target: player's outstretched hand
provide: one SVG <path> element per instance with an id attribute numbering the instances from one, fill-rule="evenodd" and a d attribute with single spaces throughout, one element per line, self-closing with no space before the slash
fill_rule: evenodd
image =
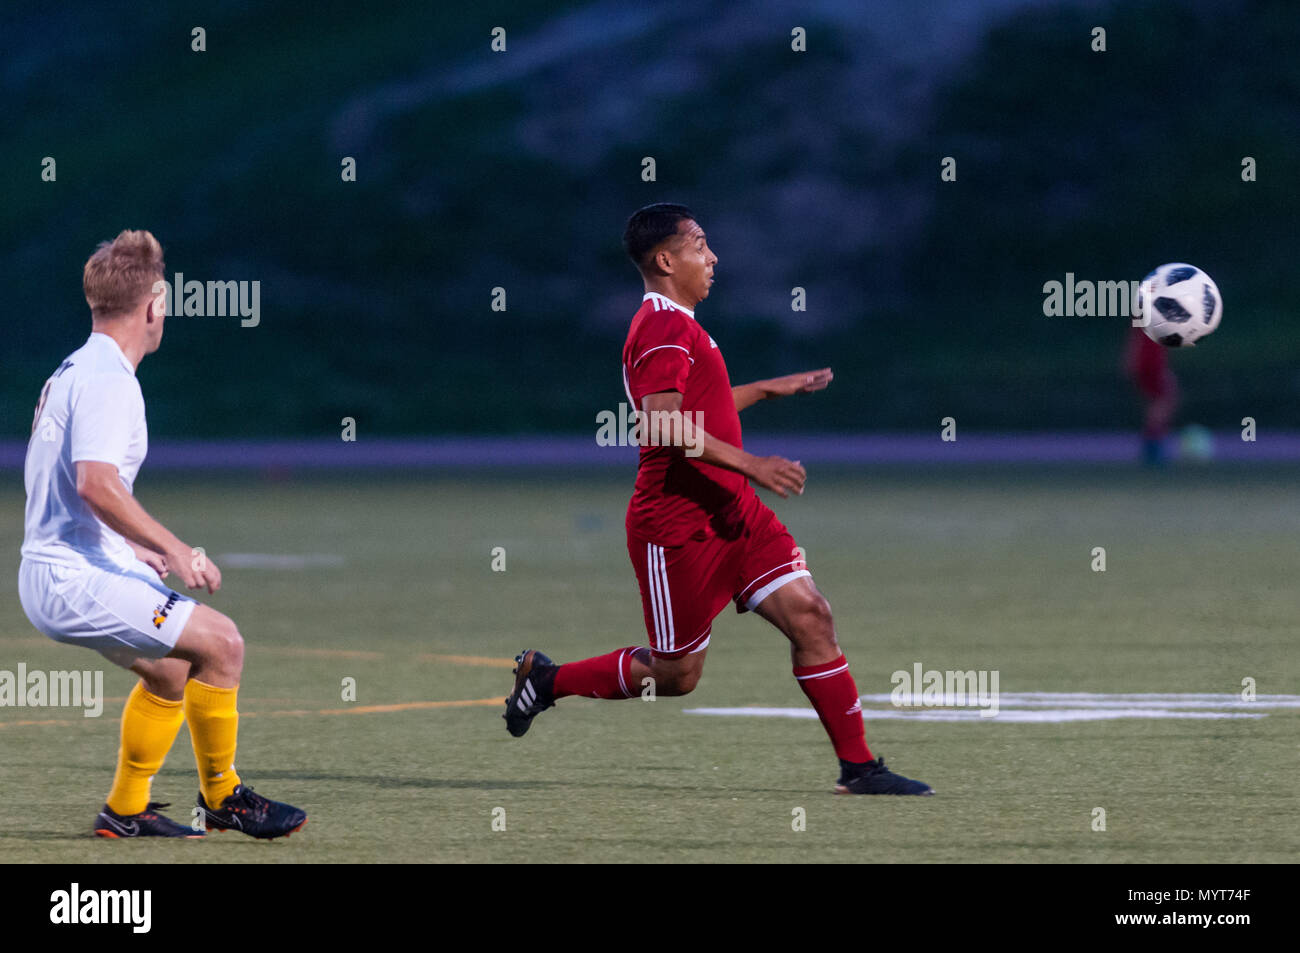
<path id="1" fill-rule="evenodd" d="M 802 393 L 809 393 L 825 389 L 833 379 L 833 373 L 830 367 L 817 370 L 802 372 L 772 379 L 766 382 L 766 389 L 771 396 L 786 396 Z"/>
<path id="2" fill-rule="evenodd" d="M 220 571 L 214 562 L 207 560 L 206 565 L 202 572 L 204 577 L 202 583 L 206 586 L 209 593 L 213 593 L 219 590 L 221 586 L 221 575 Z"/>
<path id="3" fill-rule="evenodd" d="M 791 461 L 778 456 L 758 457 L 749 476 L 761 486 L 779 494 L 784 499 L 791 492 L 801 496 L 806 480 L 806 471 L 798 461 Z"/>

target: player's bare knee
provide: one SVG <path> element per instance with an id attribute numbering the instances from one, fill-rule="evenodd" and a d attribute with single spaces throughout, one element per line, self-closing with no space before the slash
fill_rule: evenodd
<path id="1" fill-rule="evenodd" d="M 242 670 L 244 655 L 244 642 L 242 636 L 233 621 L 222 615 L 224 624 L 220 635 L 220 642 L 222 658 L 227 668 L 232 669 L 237 672 Z"/>
<path id="2" fill-rule="evenodd" d="M 223 614 L 212 611 L 206 613 L 202 623 L 200 652 L 207 665 L 224 674 L 237 675 L 242 669 L 244 653 L 244 645 L 242 637 L 235 623 Z"/>

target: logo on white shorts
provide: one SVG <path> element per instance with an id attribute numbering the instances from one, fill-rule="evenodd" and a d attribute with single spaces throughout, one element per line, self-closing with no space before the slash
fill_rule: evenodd
<path id="1" fill-rule="evenodd" d="M 160 628 L 179 598 L 177 593 L 171 592 L 165 604 L 156 607 L 154 611 L 153 622 L 156 628 Z"/>

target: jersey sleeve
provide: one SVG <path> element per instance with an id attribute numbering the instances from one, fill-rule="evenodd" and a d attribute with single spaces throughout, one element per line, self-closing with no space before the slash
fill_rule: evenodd
<path id="1" fill-rule="evenodd" d="M 141 414 L 143 401 L 136 379 L 124 374 L 102 374 L 91 377 L 81 384 L 75 397 L 69 421 L 71 462 L 90 461 L 109 463 L 121 469 L 125 465 L 136 424 Z"/>
<path id="2" fill-rule="evenodd" d="M 693 324 L 687 316 L 670 313 L 646 333 L 639 334 L 629 354 L 628 390 L 638 406 L 645 395 L 666 391 L 685 392 L 686 382 L 694 362 L 693 353 L 695 336 Z"/>

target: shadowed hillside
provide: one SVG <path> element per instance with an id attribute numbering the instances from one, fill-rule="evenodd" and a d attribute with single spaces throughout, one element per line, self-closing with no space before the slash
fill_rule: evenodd
<path id="1" fill-rule="evenodd" d="M 831 363 L 838 377 L 825 395 L 752 410 L 755 425 L 830 430 L 934 428 L 948 414 L 972 428 L 1122 427 L 1134 421 L 1133 398 L 1118 376 L 1123 321 L 1042 317 L 1043 283 L 1065 277 L 1128 280 L 1167 260 L 1192 260 L 1217 278 L 1227 305 L 1221 331 L 1173 363 L 1185 382 L 1187 418 L 1224 428 L 1249 413 L 1272 426 L 1300 426 L 1300 346 L 1289 279 L 1296 251 L 1300 12 L 1286 3 L 998 3 L 907 4 L 795 3 L 629 5 L 488 3 L 448 12 L 420 4 L 399 15 L 352 4 L 253 4 L 199 25 L 183 5 L 74 4 L 0 30 L 6 115 L 2 277 L 11 297 L 11 339 L 0 361 L 0 421 L 6 434 L 24 434 L 41 381 L 88 330 L 79 269 L 96 242 L 126 227 L 150 227 L 167 247 L 169 277 L 261 281 L 261 324 L 245 329 L 233 318 L 174 318 L 162 353 L 141 366 L 153 433 L 161 435 L 332 434 L 346 415 L 368 434 L 594 429 L 595 413 L 622 400 L 617 356 L 640 286 L 617 241 L 627 213 L 650 200 L 683 200 L 697 209 L 720 261 L 712 297 L 699 311 L 739 380 Z M 57 158 L 58 181 L 40 182 L 41 157 Z M 791 27 L 807 28 L 808 52 L 791 52 Z M 192 26 L 207 28 L 207 52 L 189 50 Z M 339 181 L 342 157 L 356 158 L 358 182 Z M 957 181 L 940 182 L 941 157 L 957 158 Z M 658 182 L 640 181 L 641 157 L 655 157 Z M 1241 182 L 1241 158 L 1258 160 L 1258 182 Z M 808 311 L 790 311 L 791 287 L 807 289 Z M 507 52 L 489 50 L 492 27 L 507 28 Z M 1107 52 L 1089 50 L 1094 25 L 1107 28 Z M 508 311 L 489 310 L 492 288 L 507 289 Z"/>

